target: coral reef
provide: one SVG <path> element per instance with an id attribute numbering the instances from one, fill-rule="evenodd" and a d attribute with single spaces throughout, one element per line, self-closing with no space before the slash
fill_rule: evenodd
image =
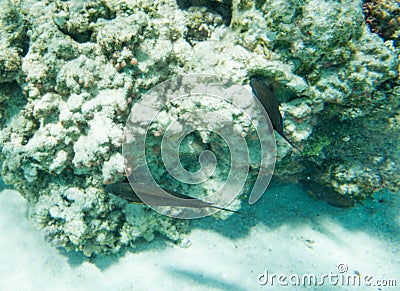
<path id="1" fill-rule="evenodd" d="M 0 8 L 2 12 L 0 19 L 0 85 L 3 83 L 7 83 L 15 80 L 20 72 L 22 60 L 20 59 L 27 53 L 28 38 L 26 32 L 26 26 L 20 11 L 16 5 L 10 0 L 5 0 L 0 3 Z"/>
<path id="2" fill-rule="evenodd" d="M 276 178 L 285 180 L 307 176 L 330 184 L 338 193 L 361 197 L 383 188 L 398 189 L 399 155 L 399 66 L 398 51 L 369 30 L 365 23 L 361 3 L 357 1 L 281 0 L 186 1 L 164 0 L 121 1 L 113 0 L 70 1 L 42 1 L 26 0 L 18 4 L 9 0 L 1 2 L 0 73 L 0 172 L 5 182 L 13 185 L 30 201 L 30 215 L 53 245 L 72 250 L 81 250 L 86 256 L 106 252 L 117 252 L 122 247 L 152 240 L 156 233 L 176 241 L 185 230 L 187 222 L 170 219 L 142 206 L 132 205 L 104 192 L 104 184 L 125 180 L 121 151 L 123 129 L 131 107 L 148 90 L 168 78 L 187 73 L 212 73 L 245 85 L 253 75 L 265 80 L 282 102 L 286 136 L 304 150 L 296 153 L 278 136 Z M 220 143 L 209 143 L 214 137 L 210 132 L 188 138 L 185 150 L 186 157 L 197 156 L 202 149 L 211 148 L 220 157 L 227 155 Z M 159 130 L 163 120 L 153 126 L 149 142 L 154 155 L 158 154 Z M 165 176 L 165 171 L 159 170 L 154 158 L 154 169 L 160 181 L 174 190 L 185 190 Z M 204 188 L 192 188 L 193 193 L 201 195 L 219 187 L 218 180 Z M 238 130 L 247 133 L 246 124 L 233 115 Z M 204 109 L 211 104 L 200 104 Z"/>
<path id="3" fill-rule="evenodd" d="M 363 10 L 368 24 L 372 32 L 376 33 L 381 36 L 385 40 L 393 40 L 398 46 L 400 38 L 400 5 L 398 1 L 394 0 L 365 0 L 363 6 Z"/>

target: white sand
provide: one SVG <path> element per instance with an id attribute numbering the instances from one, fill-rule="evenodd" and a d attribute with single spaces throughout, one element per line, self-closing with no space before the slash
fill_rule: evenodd
<path id="1" fill-rule="evenodd" d="M 15 191 L 3 190 L 0 195 L 0 290 L 209 290 L 298 290 L 306 287 L 289 285 L 281 288 L 276 280 L 274 286 L 257 284 L 258 275 L 268 269 L 269 273 L 292 275 L 315 274 L 318 278 L 325 273 L 338 273 L 337 267 L 339 263 L 346 264 L 349 270 L 343 274 L 353 274 L 357 272 L 363 277 L 369 274 L 373 276 L 372 283 L 376 279 L 397 279 L 397 288 L 331 286 L 326 282 L 324 286 L 307 286 L 311 290 L 400 290 L 400 196 L 386 194 L 384 203 L 372 202 L 363 207 L 351 209 L 340 209 L 313 200 L 294 186 L 273 186 L 256 205 L 243 207 L 244 214 L 235 215 L 226 221 L 219 221 L 209 218 L 194 221 L 192 231 L 188 236 L 192 246 L 183 248 L 159 239 L 134 253 L 129 251 L 120 257 L 99 257 L 91 263 L 78 254 L 64 254 L 44 242 L 39 231 L 34 229 L 26 217 L 26 203 Z"/>

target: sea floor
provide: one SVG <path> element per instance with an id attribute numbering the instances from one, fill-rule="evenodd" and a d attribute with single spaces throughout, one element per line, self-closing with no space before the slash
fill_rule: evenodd
<path id="1" fill-rule="evenodd" d="M 192 222 L 192 230 L 180 246 L 167 242 L 160 238 L 135 250 L 135 252 L 127 251 L 120 256 L 101 256 L 90 262 L 78 253 L 62 253 L 44 241 L 39 231 L 34 229 L 26 217 L 26 203 L 16 191 L 5 189 L 0 194 L 0 290 L 213 290 L 400 290 L 400 194 L 381 193 L 379 201 L 370 201 L 361 206 L 350 209 L 335 208 L 321 201 L 315 201 L 296 185 L 276 185 L 270 187 L 261 200 L 254 205 L 241 207 L 242 214 L 236 214 L 222 222 L 209 217 Z M 315 276 L 320 283 L 324 274 L 331 275 L 332 282 L 339 280 L 336 286 L 331 285 L 327 276 L 324 285 L 304 284 L 307 286 L 294 286 L 295 280 Z M 342 285 L 340 279 L 352 278 L 350 282 L 360 279 L 361 287 Z M 381 283 L 393 284 L 396 279 L 397 287 L 372 286 L 382 279 Z M 368 286 L 364 285 L 363 280 L 367 280 Z"/>

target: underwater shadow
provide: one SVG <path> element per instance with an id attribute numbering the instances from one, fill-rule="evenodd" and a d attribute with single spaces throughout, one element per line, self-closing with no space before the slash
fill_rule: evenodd
<path id="1" fill-rule="evenodd" d="M 175 278 L 179 278 L 187 280 L 190 280 L 193 285 L 198 286 L 204 286 L 204 290 L 232 290 L 243 291 L 247 290 L 233 283 L 223 279 L 219 275 L 219 277 L 208 274 L 202 272 L 183 269 L 172 268 L 167 270 Z"/>
<path id="2" fill-rule="evenodd" d="M 211 230 L 226 237 L 233 239 L 239 239 L 247 237 L 254 226 L 261 224 L 271 230 L 287 225 L 294 227 L 306 224 L 310 225 L 330 237 L 330 231 L 323 223 L 328 219 L 337 224 L 350 231 L 362 231 L 373 237 L 382 237 L 389 238 L 394 241 L 400 241 L 400 195 L 384 191 L 375 194 L 375 198 L 364 201 L 363 205 L 358 204 L 354 207 L 348 208 L 341 208 L 332 206 L 323 201 L 317 201 L 312 198 L 303 190 L 299 184 L 284 184 L 272 183 L 263 196 L 256 204 L 250 205 L 245 201 L 242 202 L 242 206 L 239 213 L 234 214 L 226 220 L 219 220 L 212 217 L 207 217 L 193 221 L 191 225 L 191 229 L 204 229 Z M 341 240 L 335 236 L 334 240 Z"/>
<path id="3" fill-rule="evenodd" d="M 156 233 L 153 241 L 148 241 L 141 239 L 133 246 L 126 246 L 121 248 L 117 253 L 92 255 L 92 257 L 88 257 L 84 255 L 82 251 L 67 251 L 63 249 L 59 248 L 59 254 L 67 258 L 67 262 L 71 267 L 76 268 L 80 267 L 84 262 L 89 262 L 98 268 L 99 270 L 104 271 L 116 264 L 128 253 L 138 253 L 145 252 L 153 250 L 159 250 L 161 251 L 168 248 L 172 244 L 171 240 L 166 239 L 163 235 Z"/>
<path id="4" fill-rule="evenodd" d="M 340 208 L 332 206 L 323 201 L 317 201 L 312 198 L 297 184 L 284 184 L 272 183 L 263 196 L 256 204 L 249 205 L 246 200 L 242 202 L 240 213 L 235 213 L 225 220 L 218 219 L 210 216 L 190 221 L 189 232 L 197 229 L 210 230 L 232 240 L 239 240 L 249 236 L 253 227 L 261 225 L 266 228 L 266 233 L 282 226 L 287 225 L 294 228 L 298 226 L 309 225 L 321 233 L 340 243 L 342 239 L 324 223 L 328 219 L 350 231 L 361 231 L 373 237 L 383 237 L 392 241 L 400 241 L 400 195 L 393 194 L 383 191 L 375 195 L 375 199 L 365 201 L 363 205 L 357 205 L 351 208 Z M 135 242 L 134 246 L 123 247 L 117 254 L 108 254 L 100 255 L 90 258 L 84 256 L 82 252 L 69 252 L 60 250 L 60 254 L 68 258 L 68 263 L 73 267 L 77 267 L 86 262 L 90 262 L 103 271 L 115 264 L 128 253 L 140 253 L 155 250 L 161 251 L 170 247 L 175 243 L 161 235 L 157 234 L 151 243 L 144 240 Z M 172 270 L 180 276 L 191 278 L 200 282 L 205 275 L 185 270 Z M 222 286 L 224 282 L 215 281 L 216 286 Z M 213 281 L 212 277 L 206 279 Z"/>

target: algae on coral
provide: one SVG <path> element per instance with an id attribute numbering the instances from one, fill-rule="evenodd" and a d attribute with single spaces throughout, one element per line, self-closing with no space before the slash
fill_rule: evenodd
<path id="1" fill-rule="evenodd" d="M 186 3 L 207 1 L 144 0 L 138 1 L 96 0 L 83 2 L 75 1 L 43 1 L 27 0 L 18 5 L 8 0 L 2 1 L 0 71 L 0 154 L 1 174 L 6 182 L 15 186 L 30 202 L 31 216 L 43 230 L 44 236 L 56 246 L 83 251 L 87 255 L 105 252 L 116 252 L 122 247 L 139 243 L 140 239 L 152 240 L 155 231 L 176 241 L 185 226 L 184 222 L 176 221 L 128 204 L 104 193 L 104 183 L 125 179 L 120 167 L 121 159 L 122 130 L 131 106 L 149 89 L 168 78 L 187 73 L 212 73 L 245 85 L 253 75 L 265 79 L 283 102 L 281 109 L 285 120 L 285 133 L 306 148 L 302 153 L 292 153 L 286 144 L 278 140 L 278 160 L 275 176 L 282 179 L 307 175 L 305 169 L 315 168 L 311 175 L 327 178 L 338 192 L 359 195 L 383 188 L 398 189 L 399 114 L 399 51 L 368 30 L 364 20 L 360 1 L 279 0 L 269 1 L 236 0 L 232 1 L 213 1 L 208 4 L 187 7 Z M 206 133 L 203 141 L 214 138 Z M 207 142 L 200 142 L 199 147 L 206 146 Z"/>

